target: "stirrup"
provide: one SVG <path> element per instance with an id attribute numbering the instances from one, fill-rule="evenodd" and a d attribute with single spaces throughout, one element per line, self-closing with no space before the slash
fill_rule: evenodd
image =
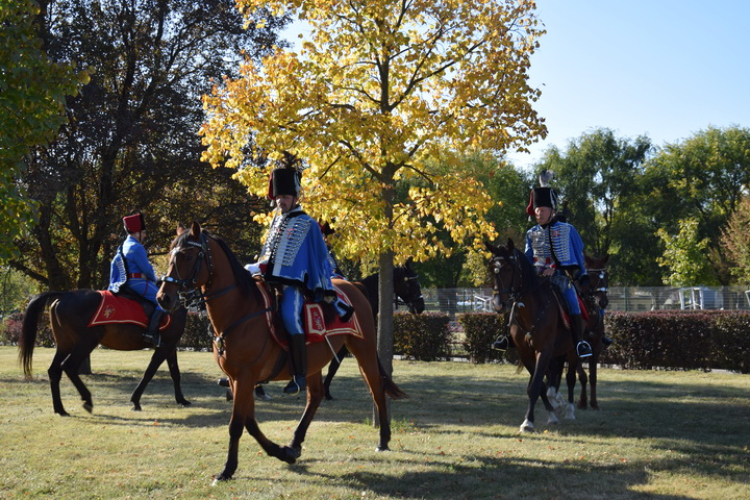
<path id="1" fill-rule="evenodd" d="M 295 375 L 285 388 L 283 389 L 284 394 L 290 395 L 294 395 L 299 394 L 302 390 L 306 389 L 306 380 L 303 376 L 299 375 Z"/>
<path id="2" fill-rule="evenodd" d="M 160 347 L 162 346 L 161 337 L 159 333 L 158 332 L 152 333 L 154 332 L 147 332 L 142 335 L 144 340 L 154 345 L 154 347 Z"/>
<path id="3" fill-rule="evenodd" d="M 591 347 L 589 343 L 585 341 L 582 341 L 577 344 L 576 349 L 577 355 L 581 358 L 586 358 L 592 356 L 593 354 Z"/>
<path id="4" fill-rule="evenodd" d="M 492 343 L 491 348 L 495 350 L 501 351 L 505 351 L 508 349 L 509 345 L 508 337 L 507 336 L 503 336 L 498 340 Z"/>

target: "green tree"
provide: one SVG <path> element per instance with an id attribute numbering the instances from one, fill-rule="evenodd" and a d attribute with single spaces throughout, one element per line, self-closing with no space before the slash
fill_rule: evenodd
<path id="1" fill-rule="evenodd" d="M 637 192 L 637 184 L 644 171 L 644 163 L 652 149 L 651 141 L 643 135 L 635 139 L 617 138 L 610 129 L 598 129 L 571 141 L 564 152 L 554 147 L 547 150 L 535 170 L 547 169 L 555 172 L 554 186 L 562 198 L 565 211 L 583 239 L 587 253 L 599 256 L 611 254 L 610 265 L 616 267 L 619 252 L 626 251 L 621 242 L 614 239 L 618 224 L 627 222 L 627 215 L 619 212 L 624 209 L 623 201 Z"/>
<path id="2" fill-rule="evenodd" d="M 714 276 L 708 281 L 728 285 L 732 281 L 727 263 L 726 248 L 721 245 L 721 232 L 738 206 L 750 182 L 750 129 L 736 127 L 722 128 L 710 127 L 681 142 L 667 145 L 647 164 L 647 170 L 656 182 L 652 182 L 653 190 L 650 200 L 654 215 L 670 235 L 681 230 L 679 220 L 693 219 L 697 221 L 697 241 L 708 239 L 711 251 L 705 255 Z M 697 266 L 702 266 L 701 262 L 693 262 Z"/>
<path id="3" fill-rule="evenodd" d="M 477 180 L 465 174 L 460 158 L 469 151 L 503 151 L 525 147 L 547 131 L 532 107 L 540 92 L 527 85 L 530 59 L 543 32 L 538 26 L 532 1 L 475 3 L 455 0 L 444 2 L 375 0 L 368 2 L 331 2 L 327 0 L 237 1 L 251 25 L 256 22 L 257 8 L 265 6 L 277 13 L 289 11 L 311 26 L 311 38 L 302 42 L 300 53 L 279 50 L 261 66 L 248 61 L 242 68 L 241 79 L 226 79 L 205 102 L 210 116 L 202 131 L 207 150 L 206 160 L 240 169 L 239 176 L 255 194 L 266 191 L 268 172 L 249 167 L 243 148 L 252 137 L 261 151 L 275 157 L 287 149 L 306 161 L 309 169 L 304 178 L 305 206 L 316 218 L 332 221 L 337 231 L 336 250 L 340 256 L 370 255 L 378 258 L 380 278 L 379 350 L 389 372 L 392 355 L 393 270 L 394 256 L 400 263 L 411 255 L 418 261 L 449 251 L 437 234 L 446 230 L 455 244 L 481 247 L 483 238 L 494 237 L 494 228 L 483 219 L 494 203 Z M 411 188 L 407 200 L 396 202 L 397 186 L 417 179 L 426 181 L 426 186 Z M 445 163 L 452 167 L 449 173 L 436 172 L 433 168 Z"/>
<path id="4" fill-rule="evenodd" d="M 709 263 L 707 252 L 711 246 L 709 238 L 700 238 L 698 232 L 699 222 L 693 218 L 679 221 L 680 230 L 678 234 L 672 235 L 662 228 L 657 231 L 657 235 L 664 241 L 666 248 L 662 257 L 657 259 L 660 266 L 668 268 L 669 272 L 664 278 L 664 283 L 673 286 L 682 287 L 700 285 L 719 285 Z"/>
<path id="5" fill-rule="evenodd" d="M 732 275 L 742 284 L 746 285 L 750 284 L 750 196 L 744 195 L 735 211 L 730 217 L 726 225 L 722 230 L 721 244 L 725 251 Z"/>
<path id="6" fill-rule="evenodd" d="M 67 119 L 65 112 L 65 96 L 76 94 L 78 85 L 86 81 L 86 72 L 75 73 L 70 60 L 51 61 L 46 54 L 43 40 L 39 35 L 40 21 L 44 14 L 37 3 L 31 0 L 0 0 L 0 201 L 0 263 L 18 255 L 18 250 L 14 245 L 14 239 L 20 236 L 24 227 L 31 225 L 35 218 L 35 204 L 27 195 L 25 185 L 19 181 L 19 175 L 24 169 L 24 159 L 34 146 L 45 144 L 53 138 L 58 129 Z"/>
<path id="7" fill-rule="evenodd" d="M 258 245 L 259 233 L 249 213 L 260 202 L 232 177 L 232 170 L 214 170 L 199 160 L 203 148 L 196 133 L 204 119 L 200 96 L 225 74 L 232 75 L 243 57 L 256 58 L 269 54 L 273 45 L 282 45 L 276 34 L 289 20 L 269 16 L 265 27 L 242 28 L 242 20 L 232 0 L 96 2 L 88 0 L 61 0 L 48 3 L 43 28 L 49 56 L 53 61 L 72 61 L 89 68 L 90 79 L 79 95 L 66 101 L 70 121 L 48 146 L 37 148 L 31 156 L 24 179 L 31 195 L 39 204 L 39 219 L 17 242 L 20 254 L 11 264 L 52 290 L 102 287 L 107 281 L 111 256 L 123 237 L 121 217 L 138 209 L 146 212 L 152 254 L 165 252 L 178 222 L 188 223 L 195 219 L 209 227 L 232 228 L 231 237 L 242 242 L 240 254 L 252 255 L 250 248 Z"/>

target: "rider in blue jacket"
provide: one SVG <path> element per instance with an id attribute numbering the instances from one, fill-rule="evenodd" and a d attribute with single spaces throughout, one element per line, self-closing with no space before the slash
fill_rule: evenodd
<path id="1" fill-rule="evenodd" d="M 555 216 L 557 197 L 553 189 L 547 185 L 552 176 L 551 173 L 545 171 L 540 176 L 541 187 L 533 188 L 527 213 L 535 218 L 538 224 L 527 231 L 525 253 L 534 266 L 539 276 L 550 278 L 566 299 L 571 322 L 571 329 L 578 356 L 584 358 L 592 355 L 592 349 L 589 343 L 584 340 L 585 324 L 582 317 L 577 293 L 571 281 L 576 279 L 583 287 L 589 281 L 585 266 L 582 240 L 575 227 Z M 500 350 L 506 350 L 510 341 L 504 337 L 492 346 Z"/>
<path id="2" fill-rule="evenodd" d="M 124 227 L 128 235 L 114 257 L 111 262 L 109 290 L 116 294 L 127 290 L 133 294 L 142 297 L 155 305 L 144 339 L 157 346 L 161 345 L 159 330 L 159 325 L 165 311 L 157 304 L 156 297 L 158 289 L 156 276 L 143 243 L 146 237 L 145 221 L 141 212 L 123 218 Z"/>

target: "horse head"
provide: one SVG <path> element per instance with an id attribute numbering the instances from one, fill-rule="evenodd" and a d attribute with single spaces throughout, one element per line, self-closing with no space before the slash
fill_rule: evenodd
<path id="1" fill-rule="evenodd" d="M 394 269 L 394 290 L 399 298 L 409 309 L 412 314 L 421 314 L 425 308 L 424 298 L 422 294 L 418 274 L 411 268 L 411 259 L 409 259 L 404 267 L 398 267 Z"/>
<path id="2" fill-rule="evenodd" d="M 608 306 L 608 298 L 607 294 L 608 288 L 608 274 L 606 266 L 609 258 L 609 254 L 600 258 L 596 258 L 588 255 L 584 255 L 587 272 L 589 276 L 590 286 L 589 294 L 593 296 L 599 308 L 604 309 Z"/>
<path id="3" fill-rule="evenodd" d="M 515 247 L 513 240 L 509 238 L 506 246 L 499 245 L 497 247 L 485 241 L 485 246 L 493 255 L 489 262 L 489 270 L 493 280 L 493 307 L 497 313 L 501 313 L 507 311 L 514 298 L 521 290 L 523 282 L 522 264 L 520 260 L 520 253 Z"/>
<path id="4" fill-rule="evenodd" d="M 169 265 L 167 274 L 160 279 L 161 283 L 157 297 L 157 301 L 162 308 L 169 311 L 176 309 L 179 304 L 178 296 L 206 285 L 210 282 L 212 270 L 209 249 L 208 234 L 204 232 L 198 222 L 193 222 L 192 226 L 188 229 L 180 225 L 177 229 L 177 235 L 171 244 Z"/>

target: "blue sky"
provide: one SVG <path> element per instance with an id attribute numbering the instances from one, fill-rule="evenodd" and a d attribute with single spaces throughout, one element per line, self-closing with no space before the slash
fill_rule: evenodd
<path id="1" fill-rule="evenodd" d="M 612 129 L 617 137 L 628 138 L 647 135 L 656 146 L 679 142 L 709 127 L 750 126 L 750 0 L 537 0 L 537 13 L 547 31 L 532 59 L 530 78 L 532 85 L 544 92 L 535 107 L 547 121 L 549 133 L 545 140 L 533 146 L 531 155 L 513 154 L 509 156 L 516 166 L 526 167 L 540 158 L 544 149 L 554 145 L 564 150 L 569 141 L 600 127 Z"/>
<path id="2" fill-rule="evenodd" d="M 527 168 L 542 157 L 543 151 L 553 145 L 564 150 L 570 141 L 601 127 L 610 129 L 620 138 L 633 138 L 646 134 L 657 147 L 681 141 L 710 126 L 725 127 L 736 125 L 750 128 L 750 0 L 537 0 L 537 14 L 548 32 L 540 40 L 540 47 L 532 57 L 530 80 L 533 87 L 542 89 L 542 96 L 534 107 L 546 121 L 549 133 L 546 139 L 532 146 L 530 154 L 511 153 L 508 158 L 518 167 Z M 293 42 L 297 41 L 296 34 L 306 29 L 296 23 L 285 35 Z"/>

